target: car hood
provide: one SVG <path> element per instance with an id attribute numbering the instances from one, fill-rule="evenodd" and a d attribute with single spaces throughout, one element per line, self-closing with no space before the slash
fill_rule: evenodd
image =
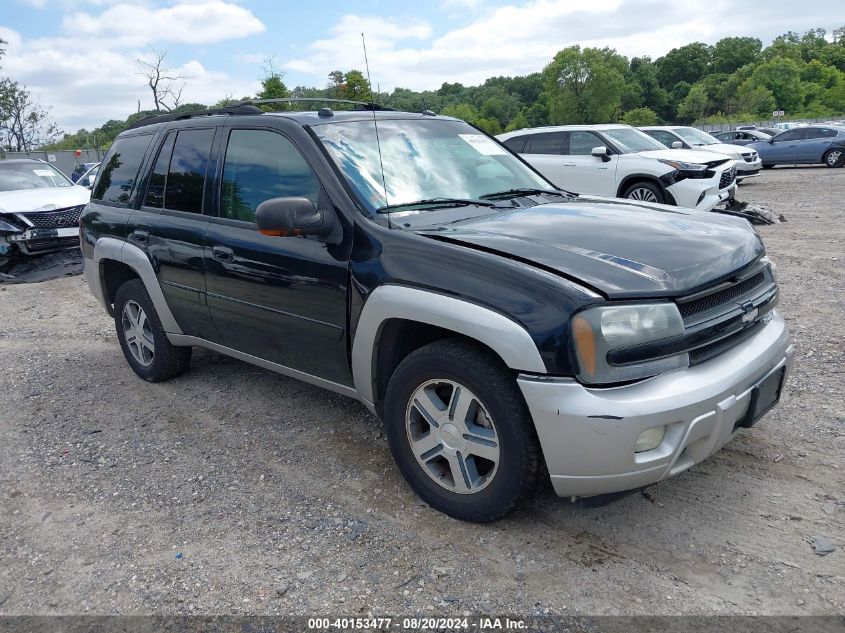
<path id="1" fill-rule="evenodd" d="M 0 213 L 16 213 L 40 211 L 46 211 L 84 205 L 89 201 L 91 192 L 87 188 L 80 186 L 70 187 L 53 187 L 0 192 Z"/>
<path id="2" fill-rule="evenodd" d="M 718 156 L 714 156 L 713 152 L 699 150 L 671 149 L 668 148 L 664 150 L 651 150 L 638 152 L 639 156 L 650 158 L 689 162 L 692 163 L 708 163 L 718 159 Z M 734 157 L 730 155 L 723 155 L 724 160 L 734 160 Z"/>
<path id="3" fill-rule="evenodd" d="M 689 293 L 720 279 L 724 279 L 764 254 L 762 242 L 747 221 L 739 218 L 657 205 L 651 206 L 631 201 L 616 201 L 582 197 L 572 202 L 509 210 L 495 215 L 455 223 L 419 232 L 430 236 L 480 248 L 534 264 L 590 286 L 611 298 L 677 296 Z"/>

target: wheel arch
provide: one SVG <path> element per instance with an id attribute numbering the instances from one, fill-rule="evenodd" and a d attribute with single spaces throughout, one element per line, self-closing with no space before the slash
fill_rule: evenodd
<path id="1" fill-rule="evenodd" d="M 629 174 L 622 179 L 617 189 L 616 196 L 621 198 L 624 191 L 632 184 L 636 182 L 643 181 L 656 185 L 663 194 L 665 200 L 672 200 L 674 203 L 674 198 L 669 194 L 664 184 L 659 177 L 653 175 L 640 173 L 636 173 L 634 174 Z"/>
<path id="2" fill-rule="evenodd" d="M 93 266 L 94 270 L 90 276 L 86 264 L 86 277 L 93 294 L 99 298 L 108 312 L 112 314 L 114 297 L 120 285 L 129 279 L 138 278 L 143 282 L 166 333 L 183 334 L 166 302 L 150 259 L 144 251 L 134 245 L 119 239 L 106 237 L 98 239 L 94 247 Z"/>
<path id="3" fill-rule="evenodd" d="M 494 310 L 468 301 L 421 289 L 395 285 L 385 285 L 378 288 L 370 294 L 361 312 L 352 348 L 352 369 L 355 388 L 365 405 L 380 414 L 381 404 L 390 376 L 404 357 L 421 346 L 439 339 L 454 336 L 463 336 L 490 349 L 511 369 L 536 373 L 546 373 L 546 368 L 533 340 L 523 326 Z"/>

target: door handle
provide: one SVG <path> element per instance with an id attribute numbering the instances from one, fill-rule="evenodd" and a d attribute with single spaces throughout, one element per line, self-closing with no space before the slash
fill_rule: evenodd
<path id="1" fill-rule="evenodd" d="M 138 230 L 134 230 L 130 235 L 131 240 L 140 244 L 144 244 L 148 243 L 150 235 L 148 231 Z"/>
<path id="2" fill-rule="evenodd" d="M 234 260 L 234 252 L 230 247 L 216 245 L 212 247 L 212 254 L 214 258 L 219 261 L 226 262 L 230 262 Z"/>
<path id="3" fill-rule="evenodd" d="M 568 162 L 563 163 L 564 168 L 565 167 L 573 167 L 577 166 L 576 163 Z"/>

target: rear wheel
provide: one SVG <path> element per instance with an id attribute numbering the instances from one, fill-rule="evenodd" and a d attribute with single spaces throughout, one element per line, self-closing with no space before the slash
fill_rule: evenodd
<path id="1" fill-rule="evenodd" d="M 432 507 L 458 519 L 477 522 L 493 521 L 510 513 L 536 488 L 541 467 L 541 454 L 532 419 L 512 374 L 495 355 L 478 345 L 459 339 L 445 339 L 422 347 L 404 359 L 391 378 L 385 401 L 385 426 L 392 453 L 405 479 L 418 495 Z"/>
<path id="2" fill-rule="evenodd" d="M 640 181 L 632 184 L 624 192 L 622 197 L 652 203 L 664 203 L 664 198 L 662 190 L 656 185 L 650 182 L 644 181 Z"/>
<path id="3" fill-rule="evenodd" d="M 141 279 L 133 279 L 121 285 L 116 294 L 114 305 L 114 317 L 117 336 L 126 360 L 137 375 L 150 382 L 164 381 L 179 375 L 186 371 L 190 363 L 192 348 L 173 346 L 169 341 L 145 287 Z"/>
<path id="4" fill-rule="evenodd" d="M 823 157 L 823 161 L 826 166 L 831 168 L 842 167 L 845 162 L 845 151 L 843 150 L 834 148 L 827 151 Z"/>

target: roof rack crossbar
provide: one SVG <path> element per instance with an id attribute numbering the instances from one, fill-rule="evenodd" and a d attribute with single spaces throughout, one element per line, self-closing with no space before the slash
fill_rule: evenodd
<path id="1" fill-rule="evenodd" d="M 290 97 L 288 98 L 280 98 L 245 100 L 234 104 L 240 106 L 253 105 L 255 106 L 264 104 L 283 103 L 312 102 L 353 104 L 361 107 L 361 109 L 379 111 L 397 111 L 393 108 L 370 102 L 333 98 L 311 97 Z"/>

